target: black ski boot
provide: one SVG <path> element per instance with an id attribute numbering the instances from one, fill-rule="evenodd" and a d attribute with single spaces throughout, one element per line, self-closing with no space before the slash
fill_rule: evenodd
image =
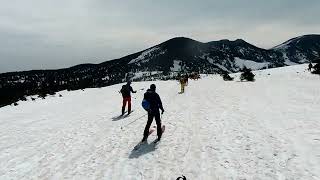
<path id="1" fill-rule="evenodd" d="M 123 116 L 125 112 L 125 107 L 122 107 L 122 112 L 121 116 Z"/>
<path id="2" fill-rule="evenodd" d="M 142 141 L 140 142 L 142 143 L 146 142 L 148 137 L 143 137 Z"/>

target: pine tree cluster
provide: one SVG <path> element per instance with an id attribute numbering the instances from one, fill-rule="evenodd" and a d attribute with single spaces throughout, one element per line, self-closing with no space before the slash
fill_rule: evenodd
<path id="1" fill-rule="evenodd" d="M 320 74 L 320 63 L 318 63 L 312 68 L 314 69 L 312 73 L 316 74 Z"/>
<path id="2" fill-rule="evenodd" d="M 252 73 L 251 69 L 244 66 L 242 70 L 240 71 L 242 72 L 240 78 L 241 81 L 247 80 L 245 81 L 255 81 L 254 77 L 256 76 Z"/>

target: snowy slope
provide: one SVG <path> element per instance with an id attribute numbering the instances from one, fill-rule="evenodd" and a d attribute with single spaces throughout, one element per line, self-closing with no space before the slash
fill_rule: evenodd
<path id="1" fill-rule="evenodd" d="M 301 38 L 303 38 L 303 36 L 300 36 L 293 38 L 283 43 L 272 48 L 272 49 L 279 50 L 285 50 L 289 48 L 291 43 L 292 43 L 300 39 Z"/>
<path id="2" fill-rule="evenodd" d="M 190 81 L 185 94 L 178 95 L 179 85 L 176 81 L 155 82 L 167 113 L 163 114 L 163 122 L 167 127 L 161 142 L 156 146 L 151 143 L 156 138 L 155 133 L 148 139 L 149 144 L 145 146 L 139 151 L 133 151 L 134 147 L 142 137 L 142 133 L 146 122 L 146 116 L 140 105 L 145 90 L 152 82 L 133 83 L 133 88 L 139 91 L 133 95 L 133 113 L 125 119 L 116 119 L 120 112 L 121 95 L 117 94 L 122 84 L 98 89 L 88 89 L 84 91 L 62 92 L 63 97 L 50 97 L 44 100 L 20 102 L 18 106 L 7 106 L 0 109 L 0 179 L 117 179 L 175 179 L 183 174 L 190 180 L 203 179 L 320 179 L 320 77 L 305 72 L 306 64 L 281 68 L 256 71 L 256 82 L 224 82 L 220 76 L 207 76 L 198 81 Z M 234 78 L 239 79 L 239 74 L 234 74 Z"/>
<path id="3" fill-rule="evenodd" d="M 268 67 L 269 63 L 270 64 L 269 62 L 259 63 L 254 61 L 241 59 L 241 58 L 236 57 L 235 60 L 235 65 L 241 69 L 244 67 L 244 66 L 253 70 L 257 70 L 262 69 Z"/>

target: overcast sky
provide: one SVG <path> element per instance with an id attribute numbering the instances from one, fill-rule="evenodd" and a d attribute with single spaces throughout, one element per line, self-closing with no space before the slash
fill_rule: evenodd
<path id="1" fill-rule="evenodd" d="M 257 46 L 264 48 L 270 48 L 293 37 L 305 34 L 320 34 L 320 0 L 310 0 L 306 1 L 296 0 L 24 0 L 0 0 L 0 72 L 37 69 L 49 69 L 67 67 L 82 63 L 98 63 L 127 55 L 147 48 L 177 36 L 183 36 L 204 42 L 223 39 L 233 39 L 241 38 Z"/>

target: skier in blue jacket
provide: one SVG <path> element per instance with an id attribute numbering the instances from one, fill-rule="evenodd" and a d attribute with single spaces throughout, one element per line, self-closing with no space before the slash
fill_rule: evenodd
<path id="1" fill-rule="evenodd" d="M 150 106 L 149 110 L 148 111 L 148 120 L 145 128 L 143 137 L 142 142 L 144 142 L 147 140 L 149 133 L 149 129 L 152 123 L 153 119 L 154 118 L 155 118 L 157 127 L 157 133 L 158 139 L 156 140 L 160 141 L 162 134 L 161 124 L 160 113 L 159 109 L 160 109 L 162 114 L 164 113 L 164 109 L 162 105 L 162 103 L 160 97 L 156 92 L 156 88 L 155 84 L 151 84 L 150 89 L 148 89 L 146 93 L 144 95 L 144 99 L 149 102 Z"/>

